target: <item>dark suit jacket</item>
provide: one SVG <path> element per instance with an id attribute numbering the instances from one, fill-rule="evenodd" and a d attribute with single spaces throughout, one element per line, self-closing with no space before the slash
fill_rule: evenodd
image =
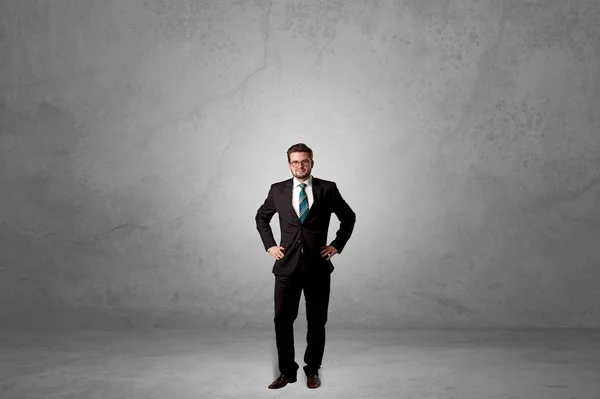
<path id="1" fill-rule="evenodd" d="M 285 248 L 283 258 L 275 261 L 272 272 L 276 275 L 288 276 L 293 272 L 298 262 L 301 246 L 309 260 L 314 266 L 330 273 L 334 270 L 333 263 L 320 255 L 321 247 L 326 246 L 328 230 L 332 212 L 339 218 L 340 225 L 335 238 L 330 245 L 336 248 L 338 253 L 342 252 L 353 231 L 356 217 L 354 212 L 342 197 L 335 183 L 312 176 L 313 202 L 304 223 L 301 222 L 292 204 L 293 178 L 272 184 L 266 199 L 258 210 L 255 218 L 257 229 L 266 250 L 277 245 L 270 226 L 270 222 L 274 214 L 278 212 L 281 231 L 281 241 L 279 245 Z"/>

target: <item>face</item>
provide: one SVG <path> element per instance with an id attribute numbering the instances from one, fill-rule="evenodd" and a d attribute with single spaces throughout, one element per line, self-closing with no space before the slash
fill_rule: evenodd
<path id="1" fill-rule="evenodd" d="M 290 156 L 289 166 L 292 173 L 297 179 L 302 181 L 306 179 L 310 176 L 312 168 L 314 167 L 314 161 L 309 158 L 309 153 L 305 152 L 292 152 Z"/>

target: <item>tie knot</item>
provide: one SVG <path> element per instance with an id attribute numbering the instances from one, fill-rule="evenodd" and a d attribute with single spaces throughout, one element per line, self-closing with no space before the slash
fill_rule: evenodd
<path id="1" fill-rule="evenodd" d="M 307 185 L 304 183 L 300 183 L 299 185 L 301 189 L 305 189 L 303 188 Z"/>

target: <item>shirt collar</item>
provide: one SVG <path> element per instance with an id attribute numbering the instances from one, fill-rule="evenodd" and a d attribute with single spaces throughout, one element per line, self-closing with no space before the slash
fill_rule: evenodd
<path id="1" fill-rule="evenodd" d="M 313 177 L 311 174 L 308 179 L 303 183 L 305 183 L 307 187 L 312 187 L 312 181 Z M 294 175 L 293 179 L 294 187 L 296 187 L 301 183 Z"/>

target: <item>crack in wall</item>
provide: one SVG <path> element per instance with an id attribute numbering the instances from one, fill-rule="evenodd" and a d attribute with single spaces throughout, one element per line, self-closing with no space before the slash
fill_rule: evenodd
<path id="1" fill-rule="evenodd" d="M 148 228 L 145 226 L 134 225 L 132 224 L 126 223 L 115 227 L 111 229 L 108 235 L 109 237 L 114 231 L 122 229 L 126 227 L 130 227 L 137 228 L 145 230 Z"/>
<path id="2" fill-rule="evenodd" d="M 268 46 L 270 31 L 270 20 L 274 0 L 271 0 L 266 14 L 265 29 L 263 41 L 263 53 L 262 62 L 260 66 L 245 77 L 241 83 L 234 89 L 224 96 L 228 97 L 233 96 L 237 93 L 242 92 L 247 87 L 250 80 L 260 72 L 267 68 Z M 229 134 L 228 140 L 225 146 L 221 151 L 221 155 L 219 159 L 218 170 L 216 174 L 206 186 L 208 187 L 204 192 L 200 200 L 200 206 L 192 212 L 197 212 L 205 201 L 205 199 L 208 194 L 213 183 L 221 179 L 222 174 L 223 164 L 227 151 L 234 145 L 235 131 L 234 131 Z M 245 109 L 244 96 L 242 96 L 242 108 Z"/>
<path id="3" fill-rule="evenodd" d="M 269 6 L 266 17 L 264 38 L 263 41 L 263 53 L 262 62 L 261 66 L 252 72 L 248 75 L 246 77 L 239 86 L 237 91 L 241 91 L 242 89 L 246 87 L 250 79 L 260 72 L 266 69 L 267 65 L 268 45 L 270 33 L 270 21 L 273 3 L 274 0 L 271 0 Z M 243 103 L 243 97 L 242 100 Z"/>
<path id="4" fill-rule="evenodd" d="M 207 105 L 221 100 L 232 99 L 235 95 L 243 90 L 247 87 L 250 80 L 260 72 L 267 68 L 268 50 L 268 44 L 270 36 L 270 22 L 273 4 L 274 0 L 271 0 L 266 14 L 265 29 L 263 40 L 263 53 L 261 65 L 250 73 L 233 89 L 215 96 L 205 101 L 198 106 L 198 108 L 202 108 Z M 244 99 L 242 96 L 242 105 L 245 109 Z"/>
<path id="5" fill-rule="evenodd" d="M 72 243 L 76 245 L 91 245 L 104 240 L 110 237 L 115 231 L 120 230 L 126 227 L 130 227 L 138 229 L 146 230 L 150 227 L 137 225 L 126 223 L 125 224 L 119 225 L 114 227 L 106 234 L 102 236 L 98 236 L 94 237 L 91 241 L 81 241 L 73 240 Z"/>

